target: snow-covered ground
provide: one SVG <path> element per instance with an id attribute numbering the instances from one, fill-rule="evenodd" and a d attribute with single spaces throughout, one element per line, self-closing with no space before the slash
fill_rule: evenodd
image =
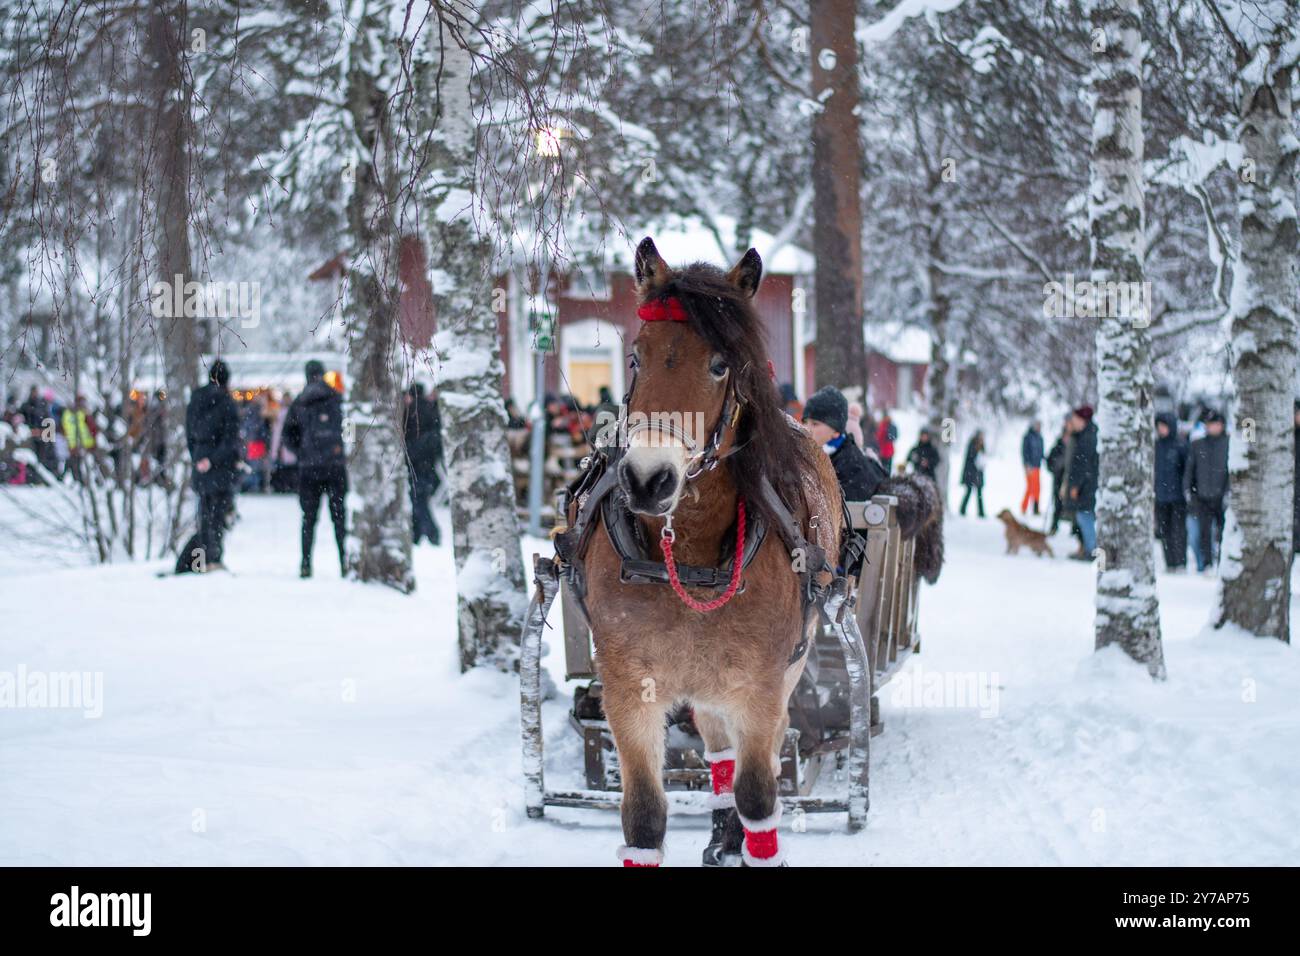
<path id="1" fill-rule="evenodd" d="M 155 578 L 162 566 L 59 567 L 21 542 L 0 546 L 0 675 L 88 671 L 103 687 L 78 709 L 0 708 L 0 864 L 447 864 L 612 865 L 620 836 L 616 814 L 552 809 L 541 822 L 523 815 L 515 679 L 494 673 L 457 674 L 454 641 L 454 588 L 448 548 L 417 551 L 418 592 L 409 597 L 336 579 L 323 525 L 314 580 L 297 579 L 297 507 L 294 498 L 243 498 L 226 557 L 235 574 Z M 809 817 L 807 831 L 785 837 L 794 864 L 1300 864 L 1300 658 L 1286 645 L 1204 630 L 1215 588 L 1209 578 L 1161 576 L 1159 583 L 1169 680 L 1157 686 L 1118 653 L 1092 653 L 1091 567 L 1062 559 L 1005 558 L 998 523 L 953 517 L 948 522 L 948 564 L 938 585 L 922 592 L 923 651 L 881 695 L 885 732 L 872 742 L 872 810 L 866 831 L 849 836 L 840 816 Z M 582 755 L 560 699 L 545 705 L 548 784 L 576 784 Z M 995 444 L 986 503 L 991 513 L 1019 501 L 1018 433 Z M 667 863 L 694 866 L 707 837 L 705 819 L 685 817 L 670 821 Z M 559 640 L 552 639 L 551 669 L 559 671 Z"/>

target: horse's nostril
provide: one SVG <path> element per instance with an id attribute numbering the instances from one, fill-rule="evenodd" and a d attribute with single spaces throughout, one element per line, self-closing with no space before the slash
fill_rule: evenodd
<path id="1" fill-rule="evenodd" d="M 646 483 L 646 493 L 655 499 L 662 499 L 670 496 L 675 476 L 671 468 L 663 467 L 654 472 Z"/>
<path id="2" fill-rule="evenodd" d="M 648 506 L 660 503 L 672 496 L 676 480 L 675 470 L 668 466 L 658 467 L 647 476 L 642 476 L 635 467 L 629 467 L 625 463 L 621 468 L 621 476 L 628 494 L 635 504 Z"/>

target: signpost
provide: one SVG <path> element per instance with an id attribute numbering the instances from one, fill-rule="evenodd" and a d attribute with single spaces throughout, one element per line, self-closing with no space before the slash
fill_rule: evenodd
<path id="1" fill-rule="evenodd" d="M 535 301 L 529 313 L 529 325 L 533 335 L 535 397 L 530 413 L 531 423 L 529 501 L 529 535 L 542 538 L 541 512 L 544 488 L 545 449 L 547 418 L 545 403 L 545 357 L 554 347 L 554 318 L 544 289 L 539 310 Z"/>

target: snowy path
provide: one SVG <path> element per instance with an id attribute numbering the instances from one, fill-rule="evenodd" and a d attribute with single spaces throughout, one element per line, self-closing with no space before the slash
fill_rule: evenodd
<path id="1" fill-rule="evenodd" d="M 418 593 L 410 598 L 337 580 L 322 548 L 314 581 L 296 578 L 297 512 L 293 498 L 244 498 L 227 556 L 237 575 L 156 579 L 151 567 L 45 569 L 7 545 L 0 556 L 0 672 L 102 671 L 103 715 L 91 720 L 74 710 L 0 708 L 0 864 L 611 864 L 620 835 L 614 814 L 551 809 L 543 822 L 523 816 L 515 681 L 499 674 L 456 674 L 450 554 L 427 546 L 417 553 Z M 1295 864 L 1300 862 L 1300 765 L 1300 660 L 1288 646 L 1202 632 L 1215 582 L 1191 576 L 1159 580 L 1170 681 L 1157 687 L 1118 654 L 1092 655 L 1090 566 L 1003 555 L 997 523 L 952 518 L 944 578 L 922 594 L 923 653 L 881 694 L 886 731 L 873 742 L 872 811 L 866 832 L 848 837 L 839 817 L 809 818 L 809 831 L 787 839 L 794 864 Z M 546 707 L 549 783 L 576 782 L 581 753 L 558 700 Z M 668 863 L 694 866 L 705 841 L 704 819 L 675 818 L 669 826 Z M 926 696 L 943 680 L 985 689 L 984 708 Z"/>

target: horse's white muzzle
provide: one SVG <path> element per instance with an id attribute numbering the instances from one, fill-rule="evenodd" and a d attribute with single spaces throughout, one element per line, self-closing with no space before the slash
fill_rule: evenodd
<path id="1" fill-rule="evenodd" d="M 687 461 L 686 449 L 676 444 L 656 444 L 650 447 L 631 447 L 624 454 L 619 466 L 619 479 L 631 509 L 636 513 L 651 516 L 660 516 L 672 513 L 680 496 L 685 480 Z"/>

